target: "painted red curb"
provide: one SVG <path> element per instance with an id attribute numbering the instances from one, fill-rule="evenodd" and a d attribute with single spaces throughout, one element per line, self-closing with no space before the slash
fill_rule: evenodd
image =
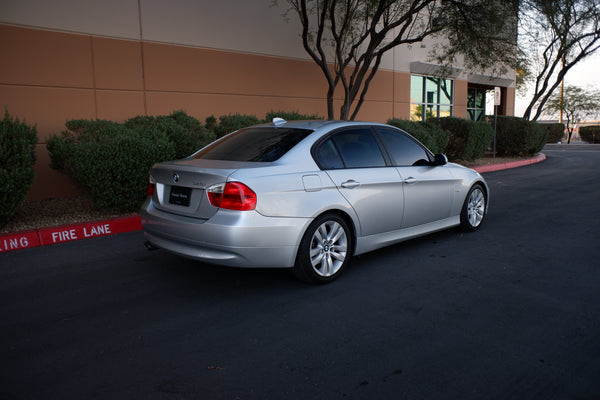
<path id="1" fill-rule="evenodd" d="M 508 169 L 529 165 L 541 162 L 547 159 L 545 153 L 540 153 L 535 157 L 528 159 L 516 161 L 505 163 L 500 163 L 481 166 L 472 168 L 476 171 L 480 173 L 491 172 Z"/>
<path id="2" fill-rule="evenodd" d="M 66 225 L 47 228 L 43 228 L 0 235 L 0 253 L 29 248 L 90 238 L 105 236 L 139 230 L 143 229 L 142 228 L 140 215 L 129 217 L 117 218 L 106 221 L 97 221 L 71 225 Z M 473 168 L 475 170 L 481 173 L 513 168 L 534 164 L 546 160 L 546 155 L 541 153 L 534 158 L 512 162 L 487 165 Z"/>
<path id="3" fill-rule="evenodd" d="M 32 230 L 0 235 L 0 253 L 5 252 L 59 243 L 123 233 L 142 229 L 141 220 L 140 215 L 128 217 L 117 218 L 106 221 L 96 221 L 70 225 L 66 225 Z"/>

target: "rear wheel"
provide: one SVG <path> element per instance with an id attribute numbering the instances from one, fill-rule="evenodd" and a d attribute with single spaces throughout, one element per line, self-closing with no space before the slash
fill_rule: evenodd
<path id="1" fill-rule="evenodd" d="M 481 184 L 475 184 L 470 190 L 466 198 L 461 212 L 460 223 L 462 230 L 470 232 L 475 231 L 481 226 L 485 217 L 487 201 L 485 192 Z"/>
<path id="2" fill-rule="evenodd" d="M 342 218 L 334 214 L 327 214 L 317 218 L 309 227 L 302 238 L 293 272 L 296 277 L 304 281 L 312 283 L 327 283 L 337 278 L 348 263 L 352 253 L 352 245 L 351 234 L 347 224 Z"/>

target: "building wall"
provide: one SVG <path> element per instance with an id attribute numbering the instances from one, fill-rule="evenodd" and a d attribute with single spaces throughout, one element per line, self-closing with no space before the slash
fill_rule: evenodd
<path id="1" fill-rule="evenodd" d="M 160 115 L 181 109 L 202 121 L 208 116 L 236 113 L 254 114 L 261 118 L 270 110 L 294 110 L 326 116 L 326 84 L 319 69 L 303 50 L 299 36 L 300 28 L 293 15 L 284 19 L 285 8 L 272 6 L 272 0 L 253 1 L 233 0 L 212 1 L 178 0 L 167 3 L 159 0 L 105 0 L 101 2 L 84 2 L 77 0 L 5 0 L 0 3 L 0 51 L 4 59 L 0 66 L 0 107 L 6 106 L 10 114 L 37 125 L 39 141 L 37 147 L 36 180 L 28 195 L 28 200 L 77 195 L 81 192 L 74 182 L 60 172 L 51 170 L 45 144 L 50 135 L 62 131 L 67 120 L 79 118 L 121 121 L 137 115 Z M 389 117 L 410 118 L 410 61 L 423 60 L 425 49 L 397 48 L 386 57 L 370 88 L 358 119 L 385 122 Z M 455 79 L 455 116 L 466 117 L 467 79 Z M 336 96 L 336 108 L 341 105 L 342 96 Z M 514 109 L 514 88 L 511 102 Z"/>

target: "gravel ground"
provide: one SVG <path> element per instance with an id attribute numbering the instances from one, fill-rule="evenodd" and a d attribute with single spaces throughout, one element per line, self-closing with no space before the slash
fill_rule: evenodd
<path id="1" fill-rule="evenodd" d="M 82 195 L 78 197 L 50 199 L 38 201 L 26 202 L 19 208 L 14 216 L 10 218 L 7 224 L 0 228 L 0 234 L 16 232 L 41 228 L 86 222 L 133 215 L 114 212 L 103 211 L 96 209 L 91 201 Z M 494 159 L 489 155 L 473 162 L 460 162 L 461 164 L 471 167 L 514 161 L 520 158 L 504 158 L 498 157 Z M 522 158 L 532 158 L 530 156 Z"/>
<path id="2" fill-rule="evenodd" d="M 7 224 L 0 229 L 0 234 L 29 230 L 40 228 L 100 220 L 106 220 L 112 218 L 125 216 L 133 214 L 127 214 L 103 211 L 96 209 L 91 201 L 82 195 L 78 197 L 51 199 L 39 201 L 24 202 L 13 217 L 10 218 Z"/>

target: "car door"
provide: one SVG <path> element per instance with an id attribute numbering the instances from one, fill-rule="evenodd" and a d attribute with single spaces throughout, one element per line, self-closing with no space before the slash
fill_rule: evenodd
<path id="1" fill-rule="evenodd" d="M 360 225 L 360 237 L 400 229 L 402 222 L 403 199 L 402 184 L 397 170 L 387 165 L 383 154 L 371 129 L 366 128 L 352 128 L 337 132 L 318 145 L 314 153 L 317 162 L 333 181 L 340 192 L 353 208 L 358 216 Z"/>
<path id="2" fill-rule="evenodd" d="M 402 227 L 406 228 L 446 219 L 450 217 L 455 194 L 455 187 L 457 183 L 448 169 L 443 166 L 432 166 L 430 154 L 424 147 L 408 135 L 396 130 L 385 128 L 377 128 L 378 134 L 387 147 L 403 183 L 404 197 L 404 213 Z"/>

